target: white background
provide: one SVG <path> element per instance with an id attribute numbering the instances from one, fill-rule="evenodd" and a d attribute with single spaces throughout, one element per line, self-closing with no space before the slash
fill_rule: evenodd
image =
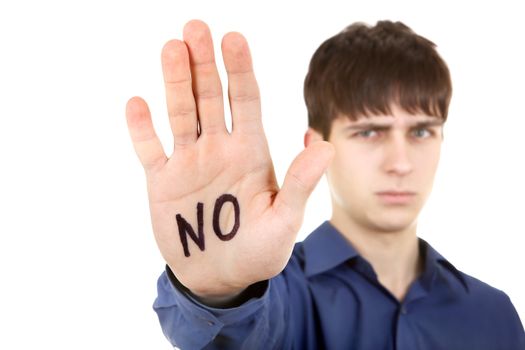
<path id="1" fill-rule="evenodd" d="M 265 127 L 280 182 L 291 160 L 302 148 L 302 138 L 307 122 L 301 87 L 310 57 L 322 41 L 356 20 L 374 24 L 379 19 L 400 20 L 435 42 L 450 68 L 454 85 L 454 94 L 445 131 L 442 159 L 432 196 L 419 221 L 419 233 L 461 270 L 507 292 L 521 316 L 525 320 L 524 249 L 524 180 L 525 120 L 523 98 L 525 75 L 523 42 L 524 24 L 519 2 L 482 2 L 454 5 L 450 2 L 303 1 L 298 8 L 298 2 L 189 1 L 1 1 L 0 10 L 0 349 L 169 349 L 151 307 L 156 294 L 156 279 L 165 267 L 152 236 L 144 175 L 129 138 L 124 113 L 125 102 L 135 94 L 144 97 L 150 105 L 157 131 L 168 153 L 172 142 L 166 115 L 159 53 L 166 40 L 181 37 L 184 23 L 193 18 L 203 19 L 210 25 L 217 45 L 224 33 L 234 30 L 244 33 L 250 44 L 262 95 Z M 329 198 L 324 180 L 310 200 L 299 240 L 330 216 Z"/>

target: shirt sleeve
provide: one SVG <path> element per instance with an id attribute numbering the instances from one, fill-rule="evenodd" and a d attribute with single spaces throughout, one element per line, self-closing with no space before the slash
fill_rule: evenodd
<path id="1" fill-rule="evenodd" d="M 286 348 L 285 342 L 287 310 L 285 306 L 288 295 L 283 277 L 280 275 L 270 280 L 261 282 L 257 289 L 261 290 L 258 296 L 250 298 L 240 306 L 226 309 L 213 308 L 202 304 L 185 291 L 167 266 L 166 271 L 161 274 L 157 282 L 158 295 L 153 305 L 154 310 L 157 314 L 164 334 L 172 345 L 184 349 L 273 349 Z"/>

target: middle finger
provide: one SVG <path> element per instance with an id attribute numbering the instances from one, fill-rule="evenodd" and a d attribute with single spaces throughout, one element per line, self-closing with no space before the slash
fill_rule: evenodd
<path id="1" fill-rule="evenodd" d="M 221 81 L 220 80 L 215 61 L 213 45 L 211 34 L 209 28 L 204 22 L 198 20 L 194 20 L 187 23 L 184 28 L 183 35 L 184 40 L 187 44 L 189 50 L 193 89 L 197 106 L 200 128 L 200 132 L 205 134 L 226 133 L 226 128 L 224 118 L 224 106 Z"/>

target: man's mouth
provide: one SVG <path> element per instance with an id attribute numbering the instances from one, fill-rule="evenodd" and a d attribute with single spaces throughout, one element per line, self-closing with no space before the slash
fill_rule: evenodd
<path id="1" fill-rule="evenodd" d="M 376 192 L 376 194 L 380 199 L 383 203 L 390 204 L 406 204 L 413 200 L 416 194 L 415 192 L 407 191 L 382 191 L 380 192 Z"/>

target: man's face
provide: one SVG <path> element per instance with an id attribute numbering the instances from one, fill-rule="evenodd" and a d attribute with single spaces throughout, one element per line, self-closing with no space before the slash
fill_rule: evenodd
<path id="1" fill-rule="evenodd" d="M 327 171 L 327 177 L 332 197 L 334 219 L 344 225 L 350 220 L 359 226 L 377 232 L 397 232 L 407 228 L 415 223 L 418 215 L 430 193 L 439 160 L 442 140 L 442 119 L 422 114 L 412 115 L 395 105 L 392 109 L 392 116 L 379 115 L 352 121 L 344 117 L 334 120 L 328 141 L 334 145 L 336 153 L 333 161 Z M 383 192 L 410 192 L 409 196 L 396 193 L 389 194 Z"/>

